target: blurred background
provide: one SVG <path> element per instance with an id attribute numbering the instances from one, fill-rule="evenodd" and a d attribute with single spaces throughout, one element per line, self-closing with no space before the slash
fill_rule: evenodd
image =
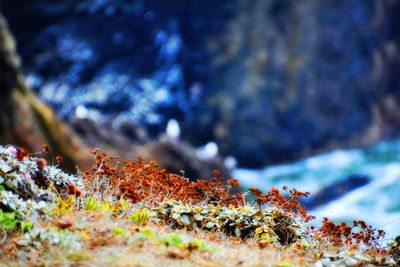
<path id="1" fill-rule="evenodd" d="M 43 143 L 49 144 L 55 154 L 64 156 L 63 168 L 75 173 L 76 167 L 87 168 L 92 163 L 88 150 L 94 146 L 125 159 L 134 159 L 138 156 L 157 161 L 170 171 L 181 172 L 191 179 L 212 177 L 212 169 L 220 169 L 225 177 L 238 178 L 244 187 L 257 186 L 264 190 L 285 185 L 313 193 L 304 203 L 311 210 L 311 214 L 336 220 L 365 219 L 375 227 L 383 228 L 392 236 L 400 234 L 400 34 L 400 0 L 306 0 L 302 1 L 288 0 L 171 1 L 142 0 L 0 0 L 0 143 L 26 146 L 32 151 L 40 151 Z"/>

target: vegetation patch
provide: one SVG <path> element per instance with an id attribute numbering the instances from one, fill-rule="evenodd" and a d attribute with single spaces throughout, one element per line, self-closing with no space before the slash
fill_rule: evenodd
<path id="1" fill-rule="evenodd" d="M 250 192 L 234 194 L 230 193 L 231 188 L 241 186 L 235 178 L 225 182 L 217 169 L 211 179 L 191 182 L 183 176 L 166 172 L 154 162 L 145 163 L 142 159 L 120 162 L 117 157 L 108 157 L 106 153 L 99 153 L 97 149 L 91 150 L 96 160 L 93 169 L 73 175 L 66 174 L 56 166 L 48 166 L 46 159 L 33 157 L 26 149 L 9 146 L 0 148 L 0 218 L 1 238 L 0 262 L 26 266 L 34 258 L 39 265 L 63 265 L 77 263 L 84 265 L 142 265 L 146 266 L 173 265 L 225 266 L 230 265 L 253 266 L 259 264 L 286 266 L 333 263 L 337 260 L 346 265 L 369 264 L 394 265 L 399 263 L 398 237 L 387 247 L 382 247 L 380 241 L 384 236 L 384 232 L 373 228 L 362 221 L 355 220 L 352 227 L 344 223 L 337 225 L 325 218 L 320 228 L 310 227 L 304 223 L 314 218 L 300 204 L 298 198 L 307 197 L 309 193 L 284 187 L 282 192 L 275 188 L 265 193 L 255 188 L 250 188 Z M 45 145 L 43 153 L 50 151 Z M 247 198 L 251 193 L 254 201 Z"/>

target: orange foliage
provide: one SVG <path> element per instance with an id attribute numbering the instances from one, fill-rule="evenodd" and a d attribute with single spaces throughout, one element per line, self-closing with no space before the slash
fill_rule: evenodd
<path id="1" fill-rule="evenodd" d="M 379 245 L 377 242 L 377 240 L 385 235 L 384 231 L 380 230 L 372 229 L 372 226 L 368 225 L 363 221 L 353 220 L 353 227 L 349 226 L 344 222 L 338 225 L 330 221 L 325 217 L 322 222 L 322 226 L 320 229 L 322 236 L 327 238 L 329 242 L 337 246 L 344 245 L 350 245 L 363 243 L 366 245 L 372 245 L 377 248 Z M 352 229 L 359 226 L 360 230 L 354 233 Z"/>
<path id="2" fill-rule="evenodd" d="M 72 195 L 76 195 L 74 196 L 79 197 L 83 195 L 83 192 L 79 189 L 74 186 L 76 185 L 70 184 L 67 187 L 67 192 Z"/>
<path id="3" fill-rule="evenodd" d="M 39 168 L 39 169 L 43 169 L 47 166 L 47 162 L 44 158 L 40 158 L 37 160 L 37 164 Z"/>
<path id="4" fill-rule="evenodd" d="M 45 145 L 42 145 L 43 149 L 43 153 L 48 154 L 46 153 L 52 152 L 52 151 L 48 145 L 47 144 L 43 144 Z"/>
<path id="5" fill-rule="evenodd" d="M 233 195 L 229 193 L 227 188 L 222 183 L 224 179 L 215 177 L 209 181 L 205 180 L 199 180 L 195 182 L 190 182 L 189 179 L 180 175 L 169 173 L 164 169 L 159 170 L 159 165 L 153 161 L 145 163 L 143 159 L 139 158 L 135 161 L 124 161 L 120 168 L 109 166 L 116 157 L 108 157 L 106 153 L 99 154 L 97 148 L 91 151 L 96 157 L 96 166 L 90 171 L 83 172 L 87 180 L 100 179 L 104 175 L 110 178 L 108 186 L 119 189 L 116 197 L 123 197 L 129 199 L 134 203 L 144 200 L 155 202 L 163 201 L 165 199 L 174 199 L 187 201 L 193 203 L 204 202 L 204 203 L 224 205 L 226 206 L 231 204 L 235 206 L 244 204 L 244 197 L 240 194 Z M 241 186 L 236 178 L 227 182 L 232 186 Z M 213 175 L 220 175 L 219 171 L 215 170 Z M 98 190 L 103 190 L 99 187 Z"/>
<path id="6" fill-rule="evenodd" d="M 24 158 L 29 156 L 29 152 L 27 148 L 23 147 L 21 148 L 17 148 L 17 152 L 16 156 L 19 161 L 22 161 Z"/>
<path id="7" fill-rule="evenodd" d="M 256 188 L 249 188 L 250 192 L 256 197 L 256 202 L 260 205 L 269 203 L 275 206 L 283 209 L 287 212 L 295 213 L 293 211 L 297 211 L 306 222 L 316 217 L 308 215 L 307 216 L 307 212 L 304 206 L 303 207 L 297 199 L 301 197 L 306 197 L 311 193 L 307 192 L 300 192 L 295 189 L 289 190 L 290 194 L 288 198 L 284 198 L 278 189 L 271 187 L 270 191 L 263 196 L 262 191 Z M 287 191 L 286 185 L 283 190 Z"/>

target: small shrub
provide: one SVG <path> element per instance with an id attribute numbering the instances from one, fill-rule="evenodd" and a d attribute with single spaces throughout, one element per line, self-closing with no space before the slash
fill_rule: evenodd
<path id="1" fill-rule="evenodd" d="M 95 199 L 95 197 L 93 196 L 91 197 L 86 199 L 85 208 L 86 211 L 91 212 L 95 211 L 99 211 L 101 206 L 99 200 Z"/>
<path id="2" fill-rule="evenodd" d="M 249 188 L 250 192 L 256 197 L 256 202 L 261 210 L 261 205 L 269 203 L 274 206 L 282 209 L 287 212 L 293 213 L 297 212 L 306 222 L 316 217 L 308 215 L 307 216 L 307 212 L 304 206 L 302 206 L 297 198 L 306 197 L 311 193 L 307 192 L 301 192 L 294 189 L 289 190 L 290 194 L 288 198 L 284 198 L 278 189 L 272 187 L 269 192 L 264 195 L 263 196 L 262 191 L 256 188 Z M 282 188 L 284 191 L 288 191 L 286 186 Z"/>
<path id="3" fill-rule="evenodd" d="M 204 180 L 199 180 L 195 182 L 191 182 L 185 177 L 175 174 L 169 173 L 164 169 L 159 170 L 159 165 L 153 161 L 145 163 L 143 159 L 139 158 L 135 161 L 124 161 L 120 168 L 109 166 L 117 157 L 108 157 L 106 153 L 99 154 L 97 150 L 92 150 L 92 154 L 96 155 L 96 164 L 92 170 L 84 172 L 86 181 L 89 187 L 92 184 L 100 185 L 93 189 L 97 192 L 103 192 L 111 188 L 116 188 L 113 193 L 116 197 L 124 197 L 135 203 L 142 201 L 147 201 L 151 203 L 155 203 L 160 202 L 166 199 L 173 199 L 182 200 L 194 203 L 200 202 L 228 206 L 231 204 L 237 206 L 244 203 L 244 198 L 242 194 L 232 195 L 228 192 L 228 188 L 221 183 L 225 180 L 221 177 L 213 177 L 210 181 Z M 235 179 L 231 179 L 230 186 L 239 186 L 239 182 Z"/>
<path id="4" fill-rule="evenodd" d="M 330 221 L 325 217 L 323 220 L 320 230 L 321 235 L 331 243 L 337 246 L 350 245 L 357 245 L 362 243 L 369 246 L 373 248 L 380 253 L 378 239 L 383 238 L 385 234 L 384 231 L 380 230 L 372 229 L 372 226 L 368 225 L 363 221 L 353 220 L 353 227 L 349 226 L 344 222 L 338 225 Z M 355 228 L 360 230 L 357 232 L 352 231 Z"/>
<path id="5" fill-rule="evenodd" d="M 134 223 L 138 225 L 143 225 L 147 224 L 147 223 L 149 216 L 148 211 L 145 209 L 141 210 L 135 210 L 134 215 L 130 216 L 130 220 Z"/>

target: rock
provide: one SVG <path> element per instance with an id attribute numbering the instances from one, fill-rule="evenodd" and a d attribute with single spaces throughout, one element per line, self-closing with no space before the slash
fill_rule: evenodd
<path id="1" fill-rule="evenodd" d="M 345 250 L 338 253 L 327 253 L 325 252 L 320 260 L 315 263 L 315 266 L 369 266 L 372 261 L 372 260 L 356 251 L 351 252 L 346 250 Z M 370 265 L 373 266 L 372 264 Z"/>
<path id="2" fill-rule="evenodd" d="M 357 260 L 359 261 L 370 262 L 370 259 L 360 254 L 356 253 L 352 256 L 352 257 Z"/>
<path id="3" fill-rule="evenodd" d="M 344 266 L 355 266 L 357 265 L 359 261 L 358 260 L 351 257 L 349 257 L 345 259 L 343 263 L 346 265 Z"/>
<path id="4" fill-rule="evenodd" d="M 198 158 L 196 149 L 187 143 L 174 140 L 165 137 L 151 144 L 150 143 L 150 148 L 145 157 L 150 158 L 160 163 L 162 167 L 173 173 L 183 173 L 183 175 L 193 181 L 199 178 L 204 179 L 208 179 L 214 176 L 213 174 L 213 170 L 220 170 L 220 176 L 230 180 L 230 170 L 225 165 L 222 159 L 218 156 L 208 159 L 202 159 Z M 232 190 L 236 192 L 236 188 Z"/>
<path id="5" fill-rule="evenodd" d="M 323 267 L 324 265 L 324 267 L 327 266 L 331 266 L 331 262 L 333 262 L 328 258 L 324 258 L 320 260 L 320 261 Z"/>
<path id="6" fill-rule="evenodd" d="M 133 160 L 140 156 L 147 161 L 153 160 L 160 164 L 160 168 L 164 168 L 173 173 L 183 173 L 183 175 L 193 181 L 199 178 L 204 179 L 208 179 L 213 176 L 212 172 L 216 169 L 221 170 L 221 176 L 227 179 L 231 178 L 230 176 L 231 170 L 226 167 L 222 158 L 217 155 L 204 159 L 199 157 L 197 151 L 192 145 L 177 138 L 171 138 L 165 135 L 156 140 L 152 141 L 150 137 L 146 135 L 142 126 L 125 123 L 121 128 L 114 129 L 110 123 L 106 125 L 89 119 L 74 119 L 71 123 L 76 131 L 81 136 L 92 146 L 97 146 L 102 150 L 114 155 L 118 155 L 121 160 Z"/>
<path id="7" fill-rule="evenodd" d="M 8 28 L 8 25 L 4 17 L 0 13 L 0 130 L 0 139 L 7 139 L 12 133 L 12 129 L 15 124 L 12 119 L 13 115 L 13 104 L 11 100 L 13 88 L 16 86 L 19 74 L 20 66 L 20 59 L 16 53 L 16 46 L 15 41 Z"/>
<path id="8" fill-rule="evenodd" d="M 325 252 L 324 254 L 323 252 L 323 257 L 326 258 L 338 259 L 336 258 L 339 256 L 340 256 L 340 254 L 338 255 L 337 253 L 333 253 Z"/>
<path id="9" fill-rule="evenodd" d="M 73 176 L 65 173 L 56 167 L 52 166 L 39 166 L 37 158 L 32 157 L 18 158 L 18 154 L 14 154 L 12 149 L 8 149 L 0 146 L 0 210 L 6 212 L 15 212 L 20 219 L 30 222 L 36 221 L 39 215 L 48 216 L 50 211 L 54 207 L 57 196 L 55 189 L 60 195 L 66 196 L 66 189 L 69 184 L 73 184 L 77 187 L 83 189 L 83 184 L 79 177 Z"/>
<path id="10" fill-rule="evenodd" d="M 116 129 L 109 123 L 102 123 L 87 118 L 81 119 L 73 118 L 69 123 L 78 134 L 85 139 L 86 142 L 91 146 L 106 147 L 107 145 L 111 145 L 115 148 L 126 148 L 126 146 L 131 147 L 149 142 L 150 140 L 143 129 L 143 127 L 139 125 L 127 124 L 122 125 L 120 128 Z"/>
<path id="11" fill-rule="evenodd" d="M 371 181 L 371 178 L 365 175 L 360 175 L 354 174 L 330 185 L 322 189 L 318 192 L 310 196 L 310 198 L 304 199 L 301 201 L 307 209 L 313 209 L 317 207 L 321 206 L 329 202 L 339 198 L 349 192 L 359 187 L 363 186 L 367 184 Z"/>
<path id="12" fill-rule="evenodd" d="M 21 146 L 27 147 L 32 151 L 38 152 L 42 150 L 42 145 L 47 144 L 53 149 L 54 155 L 61 155 L 64 159 L 63 167 L 67 170 L 72 172 L 76 172 L 76 166 L 85 167 L 89 165 L 88 160 L 88 153 L 81 152 L 88 149 L 80 138 L 67 126 L 62 124 L 55 114 L 53 110 L 42 101 L 26 86 L 25 81 L 20 64 L 20 60 L 16 52 L 16 45 L 13 37 L 8 29 L 8 24 L 0 13 L 0 144 L 6 145 L 11 143 Z"/>
<path id="13" fill-rule="evenodd" d="M 238 5 L 239 13 L 230 22 L 228 30 L 215 44 L 215 82 L 219 89 L 209 94 L 209 101 L 221 117 L 214 128 L 214 133 L 223 153 L 232 152 L 242 166 L 259 167 L 266 164 L 291 161 L 307 153 L 346 144 L 357 137 L 360 141 L 365 134 L 371 141 L 370 128 L 378 119 L 382 130 L 373 138 L 378 139 L 397 132 L 386 119 L 380 120 L 372 115 L 376 105 L 383 101 L 384 95 L 389 96 L 398 105 L 400 97 L 392 88 L 398 88 L 398 81 L 394 78 L 392 86 L 387 86 L 383 75 L 391 73 L 389 64 L 399 64 L 398 34 L 376 38 L 372 32 L 381 32 L 385 24 L 390 28 L 399 22 L 394 15 L 394 10 L 398 10 L 400 5 L 387 2 L 371 1 L 355 6 L 332 1 L 327 5 L 319 1 L 259 1 Z M 384 53 L 382 47 L 393 41 L 391 60 L 383 56 L 375 57 Z M 372 81 L 371 74 L 378 67 L 381 57 L 384 62 L 376 81 Z M 382 12 L 377 22 L 366 15 Z M 371 45 L 360 53 L 359 49 L 367 43 Z M 364 14 L 354 21 L 353 13 Z M 326 16 L 343 19 L 331 21 Z M 380 90 L 372 89 L 379 83 Z M 344 60 L 351 57 L 351 62 Z"/>

